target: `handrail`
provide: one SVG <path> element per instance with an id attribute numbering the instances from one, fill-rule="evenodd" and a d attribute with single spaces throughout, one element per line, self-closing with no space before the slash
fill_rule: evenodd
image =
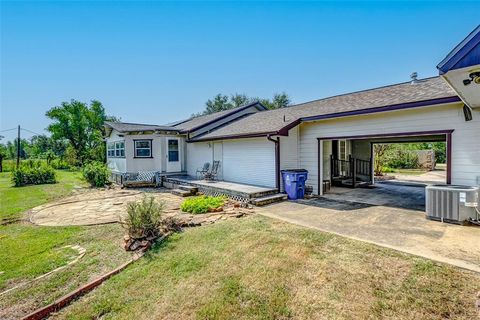
<path id="1" fill-rule="evenodd" d="M 352 184 L 355 188 L 358 175 L 371 176 L 372 168 L 372 161 L 355 158 L 350 155 L 348 160 L 337 159 L 330 155 L 331 173 L 331 180 L 336 177 L 341 177 L 349 179 L 352 179 Z"/>

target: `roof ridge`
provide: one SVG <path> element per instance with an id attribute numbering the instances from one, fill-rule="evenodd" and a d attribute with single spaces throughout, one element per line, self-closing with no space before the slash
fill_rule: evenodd
<path id="1" fill-rule="evenodd" d="M 191 116 L 191 117 L 184 120 L 180 120 L 172 126 L 176 126 L 191 120 L 213 115 L 223 112 L 231 111 L 235 111 L 237 109 L 243 108 L 247 108 L 256 104 L 260 104 L 262 103 L 258 100 L 256 100 L 254 101 L 234 108 L 228 109 L 223 110 L 208 114 L 200 115 L 196 117 Z"/>
<path id="2" fill-rule="evenodd" d="M 392 84 L 382 86 L 373 88 L 365 89 L 360 90 L 346 93 L 339 94 L 318 99 L 311 100 L 297 104 L 286 107 L 282 109 L 289 108 L 299 106 L 310 103 L 329 99 L 344 96 L 360 93 L 377 90 L 401 85 L 409 84 L 412 82 L 410 81 L 405 81 L 407 82 L 403 82 Z M 416 80 L 420 83 L 429 80 L 437 78 L 440 78 L 440 76 L 434 76 L 430 77 L 424 78 Z M 277 110 L 279 109 L 275 109 L 273 110 Z"/>
<path id="3" fill-rule="evenodd" d="M 118 121 L 105 121 L 105 123 L 116 123 L 125 124 L 138 125 L 155 126 L 160 126 L 164 127 L 168 125 L 151 124 L 141 123 L 126 122 Z"/>

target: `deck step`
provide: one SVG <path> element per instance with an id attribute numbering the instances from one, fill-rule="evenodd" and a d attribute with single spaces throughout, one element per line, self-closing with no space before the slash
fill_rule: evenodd
<path id="1" fill-rule="evenodd" d="M 175 195 L 177 195 L 183 197 L 193 196 L 194 194 L 190 191 L 179 189 L 172 189 L 170 192 Z"/>
<path id="2" fill-rule="evenodd" d="M 288 198 L 286 194 L 282 194 L 278 193 L 277 194 L 269 195 L 258 198 L 255 198 L 251 200 L 251 203 L 254 205 L 258 206 L 262 206 L 276 202 L 287 200 L 287 198 Z"/>
<path id="3" fill-rule="evenodd" d="M 198 192 L 198 188 L 193 186 L 184 185 L 180 185 L 179 184 L 178 189 L 191 192 L 192 194 L 196 194 Z"/>

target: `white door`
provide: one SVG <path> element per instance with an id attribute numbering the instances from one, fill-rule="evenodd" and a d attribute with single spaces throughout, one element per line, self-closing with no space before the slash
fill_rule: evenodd
<path id="1" fill-rule="evenodd" d="M 220 163 L 223 168 L 223 180 L 228 181 L 261 186 L 265 186 L 274 188 L 276 183 L 275 178 L 275 149 L 273 143 L 264 138 L 262 139 L 231 140 L 227 140 L 223 142 L 223 162 Z"/>
<path id="2" fill-rule="evenodd" d="M 180 139 L 178 138 L 167 138 L 166 149 L 167 147 L 166 154 L 167 159 L 166 170 L 168 172 L 180 172 L 181 170 L 181 160 Z"/>

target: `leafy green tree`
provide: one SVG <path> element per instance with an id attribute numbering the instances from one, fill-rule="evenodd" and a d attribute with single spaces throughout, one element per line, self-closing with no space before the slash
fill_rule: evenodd
<path id="1" fill-rule="evenodd" d="M 277 109 L 286 107 L 290 105 L 291 104 L 291 100 L 287 94 L 283 92 L 279 94 L 275 94 L 271 100 L 269 99 L 258 99 L 263 105 L 269 109 Z"/>
<path id="2" fill-rule="evenodd" d="M 112 119 L 106 115 L 105 110 L 101 103 L 95 100 L 91 101 L 90 105 L 73 99 L 69 102 L 62 102 L 60 106 L 52 107 L 45 115 L 54 121 L 47 128 L 51 133 L 54 140 L 67 140 L 74 151 L 79 165 L 83 165 L 87 161 L 92 160 L 105 161 L 105 145 L 103 141 L 104 129 L 103 125 L 105 121 Z"/>
<path id="3" fill-rule="evenodd" d="M 5 159 L 15 159 L 17 156 L 17 143 L 18 139 L 16 138 L 12 141 L 7 141 L 6 146 L 6 155 Z M 21 139 L 20 142 L 20 157 L 21 159 L 25 159 L 29 156 L 30 143 L 29 141 L 25 139 Z"/>
<path id="4" fill-rule="evenodd" d="M 192 115 L 194 116 L 198 116 L 210 114 L 221 111 L 229 110 L 238 107 L 251 103 L 258 101 L 262 104 L 269 109 L 276 109 L 286 107 L 291 104 L 291 100 L 287 94 L 284 92 L 279 94 L 275 94 L 272 99 L 268 99 L 255 97 L 250 97 L 244 94 L 234 94 L 230 96 L 218 94 L 212 99 L 207 100 L 205 110 L 200 113 Z"/>
<path id="5" fill-rule="evenodd" d="M 7 152 L 7 150 L 5 146 L 6 145 L 0 144 L 0 172 L 3 172 L 3 160 L 5 159 Z"/>

